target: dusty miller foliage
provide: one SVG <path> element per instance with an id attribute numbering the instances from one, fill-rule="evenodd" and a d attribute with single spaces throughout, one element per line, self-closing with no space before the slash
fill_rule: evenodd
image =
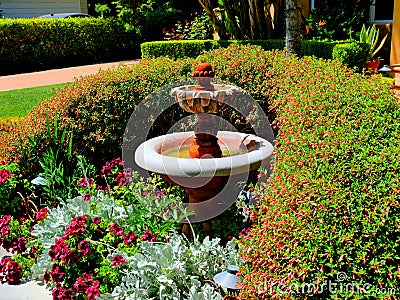
<path id="1" fill-rule="evenodd" d="M 227 265 L 232 264 L 237 264 L 237 255 L 236 244 L 233 240 L 225 246 L 221 246 L 218 238 L 210 239 L 207 236 L 201 243 L 198 239 L 191 243 L 187 242 L 181 235 L 173 233 L 169 241 L 165 243 L 159 243 L 157 244 L 145 242 L 140 245 L 141 252 L 127 258 L 128 268 L 123 271 L 123 275 L 122 284 L 114 289 L 112 296 L 118 299 L 204 299 L 222 299 L 222 297 L 207 280 L 212 280 L 215 274 L 225 270 Z"/>

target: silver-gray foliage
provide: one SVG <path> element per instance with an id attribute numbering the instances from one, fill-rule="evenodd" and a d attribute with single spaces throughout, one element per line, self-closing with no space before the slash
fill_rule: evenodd
<path id="1" fill-rule="evenodd" d="M 236 244 L 233 240 L 225 246 L 221 246 L 218 238 L 211 239 L 207 237 L 201 242 L 197 240 L 191 243 L 186 240 L 180 235 L 173 233 L 167 243 L 155 243 L 143 242 L 140 246 L 141 252 L 127 258 L 127 264 L 128 268 L 123 271 L 123 275 L 122 284 L 114 289 L 112 296 L 116 299 L 163 299 L 167 300 L 190 299 L 197 300 L 218 299 L 222 299 L 222 295 L 218 293 L 210 282 L 215 274 L 225 270 L 227 265 L 232 264 L 237 264 L 238 257 L 236 248 Z"/>

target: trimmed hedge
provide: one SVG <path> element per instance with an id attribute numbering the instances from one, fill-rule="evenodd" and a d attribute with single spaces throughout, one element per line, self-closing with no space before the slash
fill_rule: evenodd
<path id="1" fill-rule="evenodd" d="M 400 163 L 400 103 L 386 84 L 382 84 L 380 76 L 367 78 L 350 72 L 332 63 L 303 58 L 286 64 L 289 71 L 274 79 L 278 90 L 270 104 L 277 114 L 276 124 L 279 128 L 276 152 L 276 165 L 268 184 L 258 191 L 261 203 L 253 212 L 254 226 L 241 242 L 241 256 L 245 263 L 240 272 L 244 283 L 239 299 L 396 299 L 400 289 Z"/>
<path id="2" fill-rule="evenodd" d="M 274 50 L 285 50 L 285 40 L 272 40 L 198 40 L 168 41 L 147 42 L 141 44 L 141 48 L 142 58 L 153 58 L 167 56 L 177 59 L 181 59 L 187 57 L 195 58 L 203 53 L 203 52 L 220 48 L 225 48 L 233 44 L 261 46 L 265 51 Z M 329 59 L 333 58 L 352 67 L 362 67 L 368 56 L 368 49 L 367 45 L 354 42 L 342 42 L 344 41 L 333 42 L 317 41 L 303 40 L 302 45 L 301 56 L 315 56 L 320 58 Z"/>
<path id="3" fill-rule="evenodd" d="M 55 68 L 109 61 L 138 57 L 139 51 L 139 41 L 137 35 L 131 32 L 126 32 L 124 26 L 113 19 L 89 18 L 70 18 L 66 19 L 0 19 L 0 75 Z"/>

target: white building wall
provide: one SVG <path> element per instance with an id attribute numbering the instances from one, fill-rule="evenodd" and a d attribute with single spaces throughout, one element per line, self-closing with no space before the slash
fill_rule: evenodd
<path id="1" fill-rule="evenodd" d="M 30 1 L 28 0 L 0 0 L 0 9 L 2 10 L 1 14 L 7 18 L 30 18 L 37 17 L 41 15 L 54 13 L 77 12 L 83 12 L 87 13 L 87 1 L 85 0 L 82 1 L 78 0 L 35 0 Z M 86 6 L 86 10 L 84 9 Z"/>

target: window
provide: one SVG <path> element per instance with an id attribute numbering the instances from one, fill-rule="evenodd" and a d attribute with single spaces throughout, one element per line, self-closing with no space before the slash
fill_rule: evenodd
<path id="1" fill-rule="evenodd" d="M 371 5 L 370 8 L 370 22 L 373 23 L 392 23 L 393 17 L 394 0 L 373 0 Z"/>

